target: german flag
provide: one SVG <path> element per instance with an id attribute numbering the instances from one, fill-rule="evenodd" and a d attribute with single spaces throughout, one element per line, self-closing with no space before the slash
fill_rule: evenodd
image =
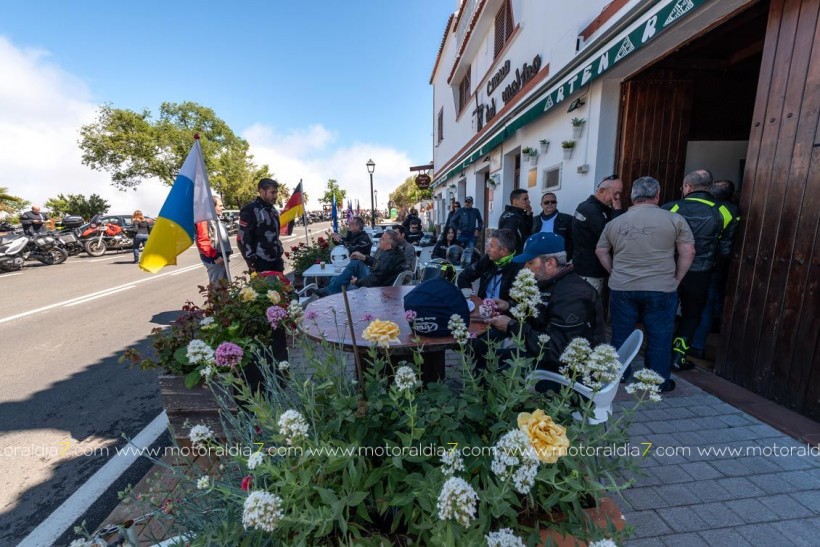
<path id="1" fill-rule="evenodd" d="M 295 220 L 298 216 L 303 216 L 305 212 L 303 201 L 302 181 L 301 180 L 291 196 L 280 214 L 280 235 L 291 235 L 293 231 Z"/>

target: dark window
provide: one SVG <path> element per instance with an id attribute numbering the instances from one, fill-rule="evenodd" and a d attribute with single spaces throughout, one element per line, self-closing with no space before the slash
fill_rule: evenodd
<path id="1" fill-rule="evenodd" d="M 470 79 L 471 67 L 467 67 L 467 71 L 459 84 L 459 100 L 458 109 L 460 113 L 463 110 L 467 104 L 469 100 L 471 92 L 471 84 Z"/>
<path id="2" fill-rule="evenodd" d="M 443 139 L 443 107 L 439 112 L 437 118 L 437 143 L 440 143 Z"/>
<path id="3" fill-rule="evenodd" d="M 513 21 L 511 4 L 510 0 L 505 0 L 502 6 L 496 14 L 495 25 L 495 33 L 494 58 L 497 58 L 512 34 L 514 25 Z"/>

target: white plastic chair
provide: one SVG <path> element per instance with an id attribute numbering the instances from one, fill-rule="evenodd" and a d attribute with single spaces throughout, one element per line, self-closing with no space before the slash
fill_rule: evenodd
<path id="1" fill-rule="evenodd" d="M 315 290 L 319 288 L 316 283 L 310 283 L 304 287 L 304 288 L 297 292 L 299 299 L 299 303 L 303 310 L 307 307 L 307 305 L 319 298 L 318 295 L 314 294 L 307 296 L 308 291 L 311 289 Z"/>
<path id="2" fill-rule="evenodd" d="M 578 382 L 572 384 L 572 389 L 593 402 L 594 406 L 594 414 L 587 420 L 591 424 L 599 424 L 607 421 L 612 412 L 612 404 L 620 384 L 620 380 L 624 373 L 640 350 L 643 340 L 643 334 L 641 330 L 635 329 L 617 351 L 618 359 L 621 364 L 617 377 L 600 391 L 594 392 L 586 386 Z M 547 380 L 555 382 L 565 386 L 570 385 L 570 379 L 556 372 L 537 370 L 529 374 L 528 381 L 530 391 L 535 391 L 535 385 L 538 381 Z M 572 416 L 577 420 L 581 419 L 580 413 L 576 412 Z"/>
<path id="3" fill-rule="evenodd" d="M 415 275 L 416 279 L 420 279 L 424 269 L 427 263 L 432 259 L 432 255 L 434 247 L 424 247 L 420 252 L 417 258 L 416 262 Z"/>
<path id="4" fill-rule="evenodd" d="M 409 284 L 412 280 L 414 271 L 406 270 L 400 273 L 396 278 L 393 284 L 394 287 L 403 286 L 401 285 Z"/>

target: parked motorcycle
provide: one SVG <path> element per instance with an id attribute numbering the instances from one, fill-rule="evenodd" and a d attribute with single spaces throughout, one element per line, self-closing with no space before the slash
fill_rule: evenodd
<path id="1" fill-rule="evenodd" d="M 22 269 L 25 260 L 23 255 L 29 239 L 21 233 L 10 233 L 0 237 L 0 271 L 17 271 Z"/>
<path id="2" fill-rule="evenodd" d="M 26 259 L 35 259 L 47 265 L 62 264 L 68 257 L 67 251 L 61 247 L 58 239 L 51 235 L 47 234 L 28 236 L 19 231 L 0 237 L 0 271 L 16 271 L 21 270 Z"/>
<path id="3" fill-rule="evenodd" d="M 99 214 L 93 218 L 89 224 L 81 234 L 81 239 L 83 239 L 85 251 L 90 255 L 96 257 L 101 256 L 111 249 L 125 250 L 133 248 L 133 240 L 126 235 L 122 227 L 112 223 L 103 223 L 99 222 Z"/>
<path id="4" fill-rule="evenodd" d="M 76 216 L 65 216 L 62 220 L 59 226 L 59 231 L 55 234 L 61 241 L 69 256 L 75 256 L 85 251 L 85 247 L 84 243 L 81 239 L 82 235 L 82 231 L 81 227 L 83 223 L 82 217 Z"/>

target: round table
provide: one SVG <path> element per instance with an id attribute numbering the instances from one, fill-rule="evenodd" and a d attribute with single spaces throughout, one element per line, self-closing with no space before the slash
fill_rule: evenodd
<path id="1" fill-rule="evenodd" d="M 444 379 L 445 375 L 445 349 L 459 346 L 453 337 L 427 337 L 414 335 L 405 316 L 403 299 L 415 286 L 401 286 L 397 287 L 377 287 L 356 289 L 347 293 L 353 322 L 357 348 L 369 348 L 374 344 L 362 338 L 363 331 L 373 319 L 390 320 L 400 327 L 399 342 L 390 344 L 389 353 L 405 360 L 407 354 L 420 347 L 424 359 L 422 366 L 422 381 L 426 383 Z M 343 295 L 339 293 L 322 298 L 309 304 L 305 311 L 306 318 L 302 323 L 301 329 L 311 339 L 333 343 L 350 352 L 354 349 L 346 316 Z M 477 317 L 472 317 L 468 330 L 476 335 L 484 333 L 489 326 Z M 480 300 L 473 296 L 474 303 L 478 306 Z"/>

